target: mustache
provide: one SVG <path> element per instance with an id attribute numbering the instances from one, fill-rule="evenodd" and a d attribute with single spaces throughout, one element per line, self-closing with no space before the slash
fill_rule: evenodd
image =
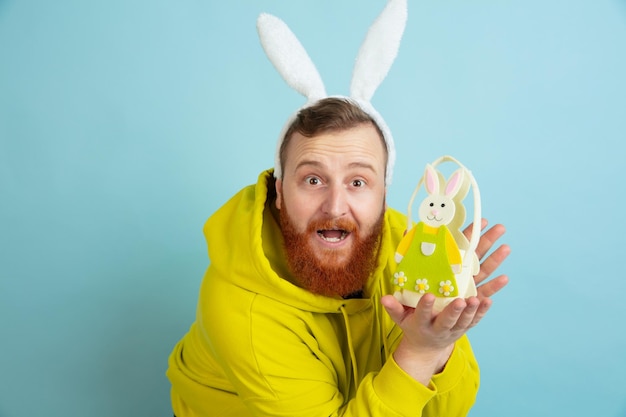
<path id="1" fill-rule="evenodd" d="M 358 227 L 355 223 L 349 220 L 345 219 L 322 219 L 316 220 L 310 222 L 307 227 L 307 232 L 316 232 L 320 230 L 342 230 L 351 233 L 357 231 Z"/>

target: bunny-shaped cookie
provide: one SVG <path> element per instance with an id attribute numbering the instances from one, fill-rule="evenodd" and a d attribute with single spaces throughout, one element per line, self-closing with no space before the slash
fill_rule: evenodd
<path id="1" fill-rule="evenodd" d="M 464 262 L 463 256 L 468 248 L 468 241 L 459 233 L 453 234 L 448 226 L 464 222 L 464 208 L 461 201 L 467 191 L 468 179 L 466 175 L 472 176 L 462 167 L 451 174 L 446 183 L 444 177 L 429 163 L 426 167 L 423 179 L 428 196 L 421 203 L 419 209 L 419 222 L 406 233 L 396 250 L 395 259 L 398 264 L 394 277 L 395 296 L 403 304 L 414 307 L 424 293 L 433 293 L 436 297 L 435 310 L 439 311 L 455 298 L 471 296 L 476 293 L 472 275 L 476 270 L 477 260 L 474 252 L 470 253 L 470 262 Z"/>

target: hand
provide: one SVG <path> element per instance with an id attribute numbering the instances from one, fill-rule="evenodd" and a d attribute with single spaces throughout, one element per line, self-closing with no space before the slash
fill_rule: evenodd
<path id="1" fill-rule="evenodd" d="M 478 293 L 477 297 L 481 300 L 482 318 L 491 305 L 491 297 L 509 283 L 507 275 L 500 275 L 485 283 L 485 281 L 502 263 L 508 256 L 511 250 L 508 245 L 502 244 L 481 263 L 479 272 L 474 278 Z M 504 226 L 500 224 L 496 224 L 484 233 L 480 238 L 476 251 L 477 256 L 481 260 L 494 244 L 506 231 Z M 472 232 L 473 225 L 469 225 L 463 232 L 469 240 Z M 484 230 L 487 225 L 487 221 L 483 218 L 480 230 Z M 479 321 L 477 320 L 474 325 Z"/>
<path id="2" fill-rule="evenodd" d="M 456 299 L 437 315 L 433 311 L 435 297 L 431 294 L 423 295 L 415 309 L 401 305 L 392 295 L 384 296 L 381 301 L 390 316 L 403 331 L 403 339 L 394 353 L 394 358 L 400 367 L 426 386 L 434 373 L 442 369 L 452 352 L 453 344 L 484 317 L 492 303 L 491 297 L 508 283 L 507 275 L 501 275 L 488 282 L 483 283 L 499 266 L 510 253 L 510 248 L 506 245 L 500 245 L 481 265 L 479 272 L 475 277 L 478 295 L 467 299 Z M 479 259 L 483 258 L 493 245 L 506 232 L 503 225 L 495 225 L 481 236 L 476 252 Z M 468 237 L 471 233 L 471 225 L 464 232 Z M 483 219 L 482 230 L 488 223 Z"/>

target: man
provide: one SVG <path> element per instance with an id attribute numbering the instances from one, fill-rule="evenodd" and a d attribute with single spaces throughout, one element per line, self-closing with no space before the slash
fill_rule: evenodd
<path id="1" fill-rule="evenodd" d="M 480 321 L 491 305 L 490 297 L 508 283 L 505 275 L 478 286 L 478 296 L 454 301 L 439 314 L 433 314 L 434 295 L 424 295 L 415 309 L 402 306 L 391 296 L 394 267 L 394 253 L 406 227 L 406 218 L 385 205 L 390 143 L 381 124 L 358 103 L 347 98 L 324 98 L 301 110 L 289 126 L 278 148 L 277 176 L 271 169 L 260 174 L 257 184 L 243 189 L 207 220 L 204 230 L 211 262 L 201 286 L 195 323 L 171 354 L 167 374 L 172 384 L 172 404 L 176 416 L 458 416 L 467 414 L 474 401 L 479 382 L 479 369 L 465 333 Z M 475 281 L 482 283 L 502 262 L 510 250 L 504 244 L 485 259 Z M 483 234 L 477 252 L 481 258 L 505 231 L 499 224 Z"/>

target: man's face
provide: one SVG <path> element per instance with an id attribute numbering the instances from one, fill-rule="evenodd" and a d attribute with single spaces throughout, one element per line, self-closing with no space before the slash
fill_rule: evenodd
<path id="1" fill-rule="evenodd" d="M 286 218 L 283 222 L 283 233 L 298 234 L 299 248 L 286 247 L 289 255 L 290 250 L 305 260 L 312 259 L 320 268 L 338 271 L 348 267 L 365 254 L 363 261 L 371 271 L 374 252 L 381 227 L 385 204 L 385 181 L 386 151 L 377 130 L 372 124 L 364 124 L 347 130 L 326 133 L 310 138 L 295 133 L 286 150 L 283 171 L 283 178 L 276 181 L 277 207 Z M 355 253 L 361 252 L 366 248 L 369 253 Z"/>

